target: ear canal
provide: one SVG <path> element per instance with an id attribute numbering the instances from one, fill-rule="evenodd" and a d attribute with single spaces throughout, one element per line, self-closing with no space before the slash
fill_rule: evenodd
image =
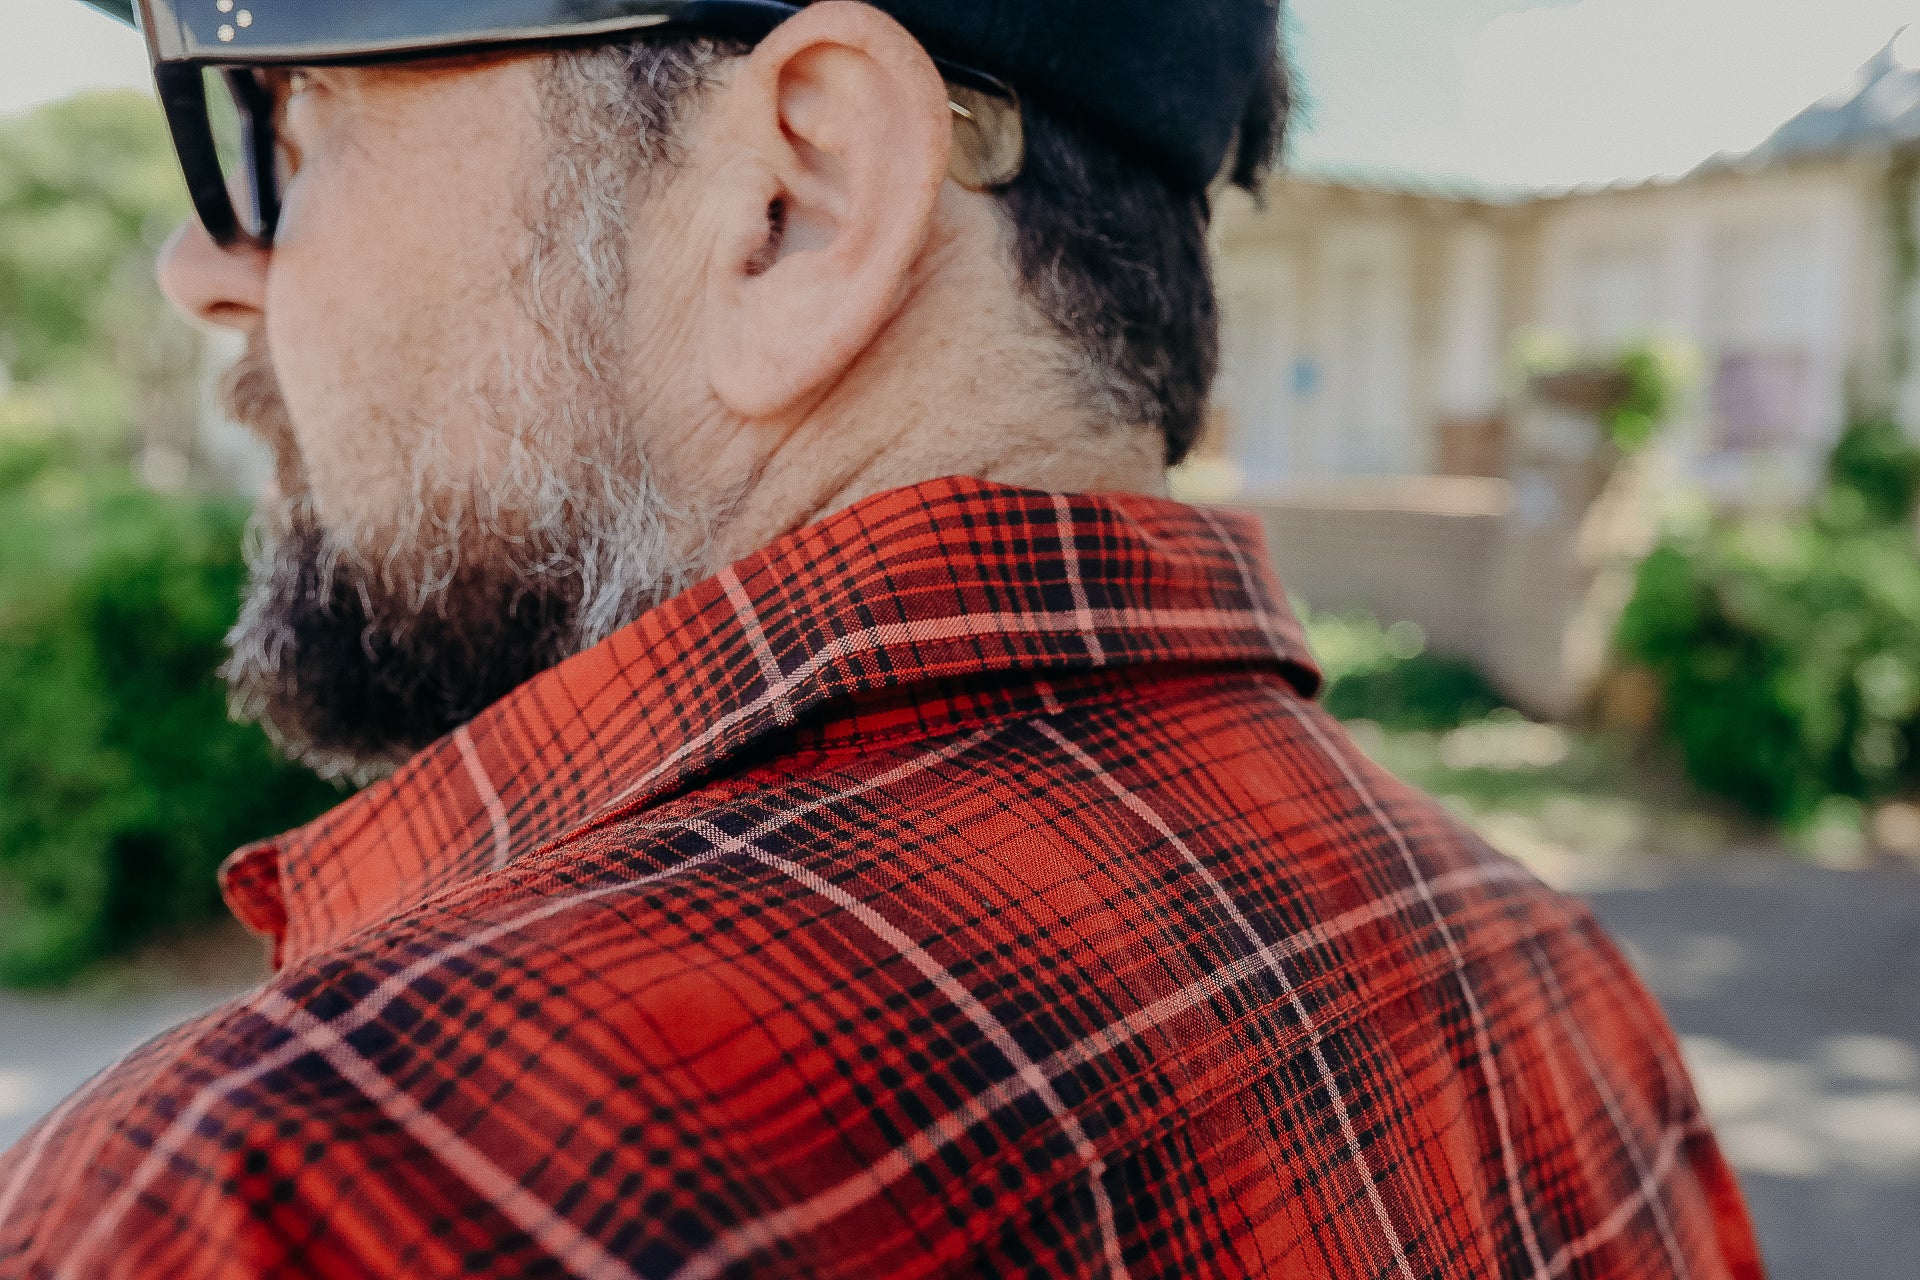
<path id="1" fill-rule="evenodd" d="M 767 238 L 745 265 L 746 274 L 751 278 L 761 276 L 772 267 L 777 260 L 785 237 L 786 223 L 786 205 L 782 199 L 776 198 L 769 203 L 767 211 Z"/>

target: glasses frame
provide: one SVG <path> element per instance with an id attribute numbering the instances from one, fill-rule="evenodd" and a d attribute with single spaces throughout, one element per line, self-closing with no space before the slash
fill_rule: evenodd
<path id="1" fill-rule="evenodd" d="M 271 101 L 262 90 L 252 67 L 228 66 L 213 68 L 225 79 L 239 113 L 241 156 L 245 173 L 242 195 L 249 200 L 251 220 L 243 220 L 220 160 L 203 73 L 208 69 L 199 64 L 169 63 L 154 68 L 158 94 L 195 213 L 212 239 L 222 247 L 270 247 L 280 208 Z"/>
<path id="2" fill-rule="evenodd" d="M 489 9 L 520 9 L 521 21 L 474 30 L 463 0 L 422 0 L 409 8 L 421 11 L 418 30 L 366 41 L 310 32 L 296 39 L 270 40 L 265 19 L 256 23 L 246 0 L 85 0 L 90 6 L 121 21 L 134 20 L 145 37 L 153 64 L 157 91 L 195 212 L 210 237 L 223 248 L 271 248 L 282 204 L 275 161 L 273 103 L 254 73 L 275 66 L 361 65 L 500 49 L 562 47 L 660 31 L 691 31 L 757 42 L 803 7 L 783 0 L 613 0 L 597 5 L 576 0 L 525 0 Z M 209 69 L 221 74 L 240 113 L 244 216 L 220 160 L 203 74 Z M 933 60 L 948 83 L 1010 103 L 1018 121 L 1018 97 L 1009 85 L 988 73 L 933 55 Z M 284 5 L 290 17 L 312 22 L 316 0 L 251 0 L 255 8 Z M 988 187 L 1011 181 L 1020 164 L 1017 154 L 1005 172 L 989 176 Z M 972 121 L 973 113 L 955 104 L 957 117 Z"/>

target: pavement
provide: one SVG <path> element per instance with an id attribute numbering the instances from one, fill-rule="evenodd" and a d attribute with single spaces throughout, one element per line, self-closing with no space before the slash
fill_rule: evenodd
<path id="1" fill-rule="evenodd" d="M 1767 856 L 1630 863 L 1576 881 L 1663 1001 L 1678 1032 L 1727 1154 L 1742 1176 L 1774 1280 L 1894 1280 L 1915 1275 L 1920 1252 L 1920 872 L 1900 866 L 1844 871 Z M 238 977 L 119 997 L 33 997 L 0 993 L 0 1147 L 7 1145 L 71 1088 L 135 1043 L 244 986 Z"/>
<path id="2" fill-rule="evenodd" d="M 1901 867 L 1839 871 L 1778 858 L 1645 865 L 1624 883 L 1586 893 L 1661 1000 L 1682 1040 L 1700 1093 L 1749 1199 L 1774 1280 L 1903 1280 L 1920 1274 L 1920 941 L 1920 873 Z"/>
<path id="3" fill-rule="evenodd" d="M 10 1144 L 74 1088 L 129 1049 L 173 1025 L 199 1013 L 235 993 L 226 986 L 206 985 L 130 996 L 53 997 L 0 992 L 0 1149 Z"/>

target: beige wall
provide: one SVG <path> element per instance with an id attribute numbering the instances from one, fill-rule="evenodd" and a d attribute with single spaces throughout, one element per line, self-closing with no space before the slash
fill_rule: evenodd
<path id="1" fill-rule="evenodd" d="M 1225 328 L 1219 401 L 1229 438 L 1223 443 L 1256 488 L 1356 475 L 1422 474 L 1440 464 L 1437 422 L 1449 413 L 1486 413 L 1496 408 L 1508 326 L 1503 227 L 1514 215 L 1481 203 L 1288 179 L 1274 183 L 1262 210 L 1236 196 L 1223 199 L 1216 230 Z"/>
<path id="2" fill-rule="evenodd" d="M 1225 443 L 1255 486 L 1317 481 L 1340 476 L 1431 472 L 1439 467 L 1443 421 L 1499 412 L 1511 390 L 1508 360 L 1517 335 L 1532 328 L 1560 335 L 1574 351 L 1601 356 L 1655 333 L 1678 339 L 1702 355 L 1700 377 L 1669 438 L 1698 478 L 1732 498 L 1783 481 L 1791 488 L 1810 478 L 1855 398 L 1886 405 L 1920 397 L 1920 376 L 1904 391 L 1894 380 L 1895 300 L 1885 224 L 1886 157 L 1858 157 L 1749 170 L 1726 166 L 1682 180 L 1503 204 L 1433 192 L 1391 191 L 1292 177 L 1275 180 L 1263 209 L 1237 198 L 1223 201 L 1216 236 L 1226 320 L 1226 368 L 1218 397 L 1234 436 Z M 1714 410 L 1720 404 L 1760 403 L 1765 420 L 1785 414 L 1778 445 L 1729 449 L 1743 434 Z M 1351 299 L 1354 284 L 1382 281 L 1390 301 Z M 1746 361 L 1746 380 L 1722 364 L 1731 357 Z"/>
<path id="3" fill-rule="evenodd" d="M 1690 461 L 1690 473 L 1729 500 L 1795 498 L 1812 483 L 1826 450 L 1844 424 L 1852 395 L 1886 384 L 1888 258 L 1883 228 L 1884 161 L 1850 159 L 1754 169 L 1723 167 L 1677 182 L 1579 194 L 1541 202 L 1534 323 L 1567 339 L 1575 350 L 1601 356 L 1644 334 L 1680 339 L 1701 361 L 1691 395 L 1669 433 L 1670 446 Z"/>
<path id="4" fill-rule="evenodd" d="M 1504 480 L 1435 478 L 1411 482 L 1361 482 L 1333 489 L 1250 495 L 1235 504 L 1263 518 L 1274 564 L 1288 592 L 1322 613 L 1364 612 L 1387 621 L 1413 620 L 1425 628 L 1433 649 L 1489 667 L 1493 659 L 1483 590 L 1462 590 L 1462 582 L 1484 583 L 1505 526 L 1508 503 Z"/>
<path id="5" fill-rule="evenodd" d="M 1356 481 L 1247 496 L 1233 504 L 1262 518 L 1274 564 L 1288 592 L 1316 612 L 1366 612 L 1385 622 L 1414 621 L 1425 629 L 1431 650 L 1473 661 L 1514 704 L 1540 717 L 1567 718 L 1583 712 L 1608 668 L 1611 637 L 1652 530 L 1643 518 L 1652 469 L 1631 463 L 1604 475 L 1581 469 L 1558 477 L 1571 499 L 1542 519 L 1517 509 L 1509 482 L 1486 478 L 1426 477 Z"/>
<path id="6" fill-rule="evenodd" d="M 1886 404 L 1895 397 L 1897 311 L 1885 218 L 1888 164 L 1883 156 L 1750 170 L 1726 167 L 1677 182 L 1510 203 L 1282 178 L 1263 207 L 1224 201 L 1216 232 L 1225 315 L 1224 450 L 1244 466 L 1240 502 L 1263 517 L 1283 581 L 1312 607 L 1421 623 L 1436 649 L 1475 661 L 1519 706 L 1552 717 L 1577 713 L 1604 667 L 1609 636 L 1654 523 L 1657 489 L 1644 474 L 1704 483 L 1732 502 L 1798 501 L 1812 484 L 1853 397 Z M 1699 382 L 1641 473 L 1586 486 L 1574 473 L 1593 466 L 1590 444 L 1573 456 L 1546 446 L 1539 429 L 1555 415 L 1523 399 L 1508 364 L 1516 337 L 1530 328 L 1558 334 L 1573 353 L 1604 357 L 1650 335 L 1673 337 L 1700 353 Z M 1437 478 L 1442 442 L 1491 414 L 1498 479 Z M 1730 449 L 1727 440 L 1759 420 L 1773 425 L 1775 444 Z M 1920 352 L 1906 393 L 1920 416 Z M 1920 343 L 1920 287 L 1916 287 L 1908 336 Z M 1573 423 L 1572 437 L 1597 439 L 1591 424 Z"/>

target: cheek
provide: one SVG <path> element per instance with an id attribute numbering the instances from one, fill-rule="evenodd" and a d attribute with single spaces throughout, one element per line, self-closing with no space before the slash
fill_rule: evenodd
<path id="1" fill-rule="evenodd" d="M 483 472 L 484 415 L 478 402 L 503 353 L 524 349 L 532 334 L 511 297 L 506 278 L 520 246 L 499 219 L 458 190 L 411 187 L 366 169 L 337 166 L 303 173 L 297 200 L 274 252 L 266 317 L 267 333 L 318 513 L 331 528 L 391 529 L 418 498 L 414 473 L 425 456 L 445 482 Z"/>

